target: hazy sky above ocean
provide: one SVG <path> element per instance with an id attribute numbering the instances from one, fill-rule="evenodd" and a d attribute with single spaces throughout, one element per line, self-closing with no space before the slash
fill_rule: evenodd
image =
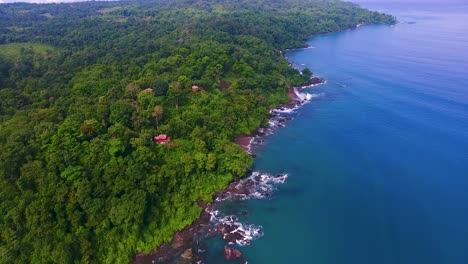
<path id="1" fill-rule="evenodd" d="M 19 2 L 38 3 L 58 3 L 75 2 L 94 1 L 114 1 L 112 0 L 0 0 L 0 4 L 3 3 L 10 3 Z"/>

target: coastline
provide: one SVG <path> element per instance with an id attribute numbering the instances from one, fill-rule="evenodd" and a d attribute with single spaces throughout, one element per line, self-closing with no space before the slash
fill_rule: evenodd
<path id="1" fill-rule="evenodd" d="M 142 253 L 135 255 L 132 261 L 133 264 L 160 263 L 165 263 L 177 259 L 178 263 L 202 263 L 203 256 L 193 251 L 192 246 L 196 236 L 205 233 L 209 236 L 214 236 L 219 233 L 225 239 L 226 234 L 236 230 L 232 224 L 229 229 L 223 225 L 212 228 L 208 228 L 213 219 L 213 205 L 228 193 L 235 198 L 245 197 L 253 190 L 247 191 L 243 188 L 239 188 L 241 181 L 248 178 L 252 171 L 248 170 L 246 177 L 236 177 L 229 185 L 226 189 L 220 191 L 214 195 L 213 204 L 205 204 L 199 201 L 198 204 L 203 210 L 199 218 L 190 225 L 175 233 L 171 241 L 160 246 L 150 253 Z M 280 116 L 279 113 L 289 113 L 300 107 L 309 101 L 312 97 L 305 96 L 300 93 L 300 90 L 328 83 L 325 79 L 313 75 L 308 82 L 296 87 L 290 87 L 287 92 L 290 102 L 280 105 L 270 111 L 269 125 L 274 129 L 284 127 L 286 122 L 292 118 Z M 263 138 L 269 135 L 264 127 L 259 127 L 250 134 L 237 136 L 233 141 L 250 155 L 254 156 L 252 149 L 253 144 L 261 144 L 264 142 Z M 224 255 L 226 260 L 231 260 L 238 259 L 243 263 L 247 263 L 239 250 L 229 247 L 224 247 Z M 308 45 L 304 45 L 303 47 L 287 49 L 284 51 L 293 50 L 310 49 L 315 47 Z M 366 25 L 362 22 L 352 27 L 346 30 L 354 30 Z M 247 184 L 250 188 L 254 185 L 251 180 Z M 236 258 L 230 259 L 229 256 L 233 256 Z M 236 254 L 231 254 L 234 249 Z M 197 251 L 203 253 L 203 249 Z M 281 50 L 280 54 L 285 55 Z M 242 235 L 238 234 L 237 238 Z"/>
<path id="2" fill-rule="evenodd" d="M 218 207 L 225 201 L 238 201 L 256 198 L 257 199 L 264 199 L 270 197 L 273 191 L 273 185 L 285 182 L 288 176 L 287 174 L 280 174 L 272 175 L 249 171 L 245 177 L 240 178 L 236 178 L 229 184 L 227 188 L 217 193 L 214 197 L 213 203 L 204 203 L 198 200 L 198 204 L 203 210 L 200 216 L 194 223 L 180 231 L 176 232 L 172 241 L 164 244 L 152 252 L 147 254 L 139 254 L 134 257 L 132 263 L 136 264 L 157 263 L 202 263 L 206 256 L 207 246 L 203 241 L 218 236 L 227 244 L 224 248 L 223 253 L 226 260 L 236 260 L 244 264 L 249 263 L 243 257 L 242 253 L 235 245 L 249 245 L 252 240 L 263 235 L 262 228 L 240 222 L 237 215 L 222 215 Z M 244 217 L 248 212 L 240 212 Z"/>
<path id="3" fill-rule="evenodd" d="M 305 95 L 301 94 L 301 90 L 310 88 L 318 85 L 325 84 L 327 81 L 324 79 L 319 77 L 313 76 L 308 82 L 304 83 L 300 86 L 294 87 L 289 87 L 287 94 L 290 100 L 288 103 L 282 104 L 278 106 L 270 111 L 270 116 L 269 120 L 270 126 L 283 127 L 285 126 L 285 122 L 289 120 L 288 118 L 279 116 L 278 113 L 290 113 L 310 100 L 312 97 Z M 253 132 L 247 135 L 240 135 L 235 138 L 234 142 L 244 149 L 248 154 L 253 155 L 252 150 L 252 145 L 255 143 L 263 143 L 263 137 L 266 136 L 266 127 L 259 127 Z"/>
<path id="4" fill-rule="evenodd" d="M 251 144 L 253 143 L 253 139 L 252 135 L 239 135 L 239 136 L 235 138 L 234 142 L 242 148 L 248 153 L 251 154 Z"/>
<path id="5" fill-rule="evenodd" d="M 217 217 L 218 211 L 213 208 L 219 203 L 227 199 L 236 200 L 242 200 L 247 199 L 251 196 L 258 198 L 265 198 L 271 195 L 273 183 L 282 183 L 287 179 L 287 174 L 270 175 L 253 172 L 249 170 L 245 176 L 236 178 L 224 189 L 214 195 L 213 203 L 204 203 L 199 200 L 198 204 L 203 210 L 195 222 L 174 234 L 172 241 L 164 244 L 148 254 L 141 253 L 136 255 L 132 260 L 132 264 L 165 263 L 175 260 L 179 263 L 202 263 L 204 249 L 195 250 L 192 248 L 200 246 L 196 242 L 198 237 L 213 237 L 219 234 L 228 245 L 234 244 L 249 244 L 251 239 L 257 235 L 261 234 L 261 229 L 253 227 L 244 227 L 242 223 L 238 222 L 236 216 L 229 216 L 222 218 Z M 299 91 L 326 83 L 325 79 L 314 76 L 307 82 L 297 87 L 289 87 L 287 94 L 290 101 L 270 110 L 269 127 L 260 127 L 250 134 L 237 136 L 234 141 L 250 155 L 254 155 L 251 148 L 255 144 L 262 144 L 265 137 L 271 134 L 273 129 L 284 127 L 286 122 L 292 118 L 281 115 L 293 111 L 308 102 L 312 97 L 304 95 Z M 228 246 L 224 246 L 224 256 L 226 260 L 238 260 L 242 263 L 247 263 L 238 249 Z"/>
<path id="6" fill-rule="evenodd" d="M 175 233 L 173 238 L 171 242 L 165 243 L 150 253 L 145 254 L 143 253 L 138 254 L 133 258 L 132 262 L 133 264 L 156 263 L 165 263 L 172 260 L 175 256 L 181 255 L 181 258 L 196 261 L 193 257 L 193 253 L 188 249 L 188 245 L 192 243 L 195 234 L 201 231 L 202 227 L 207 225 L 210 221 L 211 217 L 211 205 L 199 201 L 198 204 L 203 210 L 199 218 L 195 222 L 181 230 Z"/>

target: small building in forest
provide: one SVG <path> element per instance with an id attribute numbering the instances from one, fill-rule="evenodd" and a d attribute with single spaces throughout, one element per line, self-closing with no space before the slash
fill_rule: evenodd
<path id="1" fill-rule="evenodd" d="M 201 88 L 199 86 L 195 85 L 192 86 L 192 91 L 195 92 L 201 91 Z"/>
<path id="2" fill-rule="evenodd" d="M 151 88 L 147 88 L 143 90 L 150 93 L 154 92 L 153 91 L 153 89 Z"/>
<path id="3" fill-rule="evenodd" d="M 170 142 L 171 138 L 172 137 L 170 137 L 165 134 L 161 134 L 159 135 L 154 137 L 154 142 L 158 144 L 164 144 Z"/>

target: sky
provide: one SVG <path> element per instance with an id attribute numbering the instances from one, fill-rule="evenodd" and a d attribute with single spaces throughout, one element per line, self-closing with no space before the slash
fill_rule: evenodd
<path id="1" fill-rule="evenodd" d="M 19 2 L 23 2 L 40 3 L 52 3 L 63 2 L 67 2 L 67 0 L 57 1 L 59 0 L 0 0 L 0 3 L 6 3 Z M 71 2 L 70 0 L 69 2 Z"/>
<path id="2" fill-rule="evenodd" d="M 357 3 L 370 3 L 368 2 L 376 3 L 380 3 L 378 2 L 385 3 L 442 3 L 461 3 L 468 2 L 465 0 L 347 0 L 349 1 Z"/>
<path id="3" fill-rule="evenodd" d="M 3 3 L 23 2 L 34 3 L 56 3 L 73 2 L 81 2 L 86 0 L 83 0 L 0 0 L 0 4 Z M 105 1 L 107 0 L 96 0 L 98 1 Z M 92 0 L 87 0 L 88 1 L 94 1 Z"/>

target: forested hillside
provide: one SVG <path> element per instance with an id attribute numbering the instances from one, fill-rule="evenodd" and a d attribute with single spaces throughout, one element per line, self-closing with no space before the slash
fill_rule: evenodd
<path id="1" fill-rule="evenodd" d="M 362 9 L 353 4 L 336 1 L 306 0 L 161 0 L 152 1 L 87 2 L 68 4 L 0 4 L 0 263 L 128 263 L 137 252 L 148 252 L 172 238 L 173 233 L 193 222 L 201 212 L 196 200 L 210 201 L 214 193 L 226 187 L 235 176 L 243 176 L 252 163 L 252 158 L 231 141 L 236 135 L 247 133 L 266 123 L 269 109 L 288 100 L 287 88 L 307 81 L 311 73 L 303 74 L 290 67 L 280 53 L 282 49 L 300 46 L 309 35 L 351 28 L 359 23 L 393 23 L 395 18 Z M 168 144 L 156 144 L 153 139 L 158 134 L 166 134 L 172 138 Z"/>

